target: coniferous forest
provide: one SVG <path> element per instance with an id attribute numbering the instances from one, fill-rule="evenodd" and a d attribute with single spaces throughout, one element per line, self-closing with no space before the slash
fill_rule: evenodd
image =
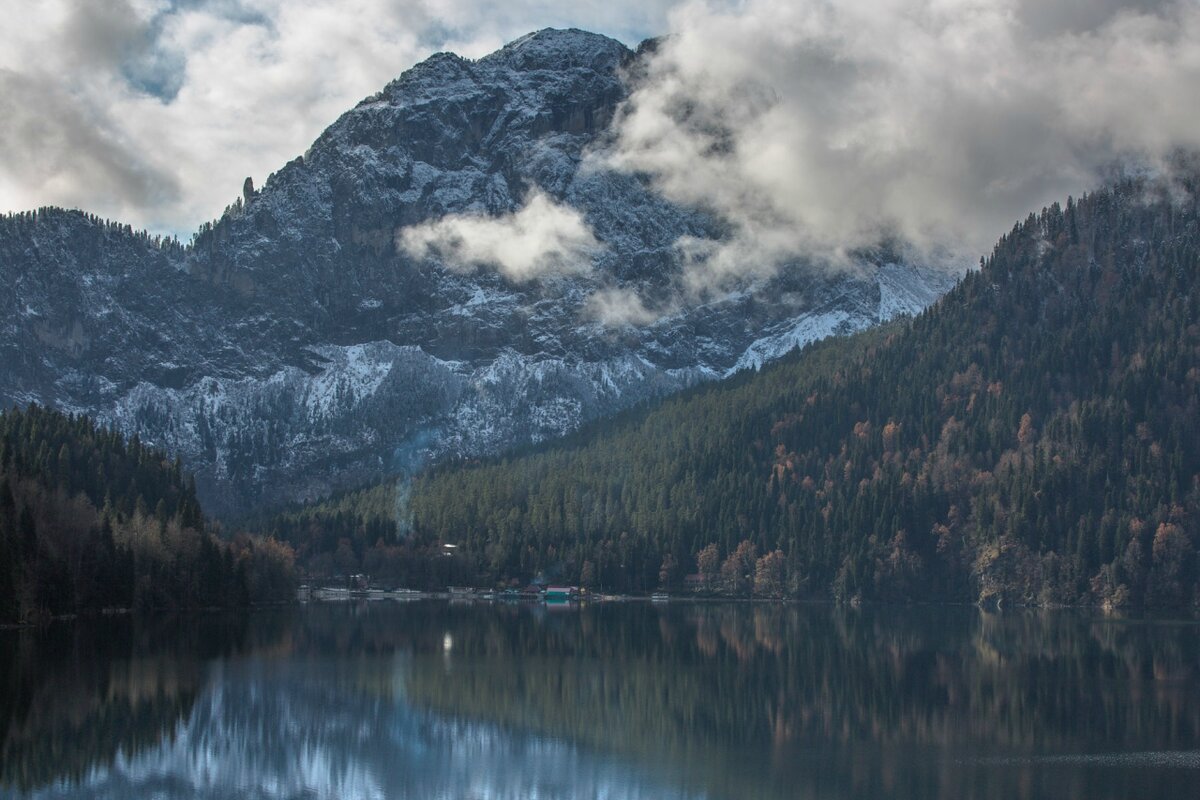
<path id="1" fill-rule="evenodd" d="M 341 533 L 329 546 L 362 563 L 384 549 L 406 554 L 436 553 L 437 542 L 458 544 L 453 558 L 478 581 L 524 581 L 535 575 L 616 591 L 688 585 L 719 594 L 815 598 L 1174 607 L 1196 605 L 1200 501 L 1200 216 L 1193 173 L 1165 184 L 1135 178 L 1026 218 L 940 302 L 920 316 L 844 339 L 829 339 L 760 372 L 697 390 L 529 453 L 487 462 L 445 464 L 419 479 L 412 490 L 413 535 L 399 544 L 378 535 L 378 525 L 394 512 L 375 490 L 306 512 L 306 520 L 337 520 Z M 304 529 L 293 515 L 269 528 L 303 547 Z"/>
<path id="2" fill-rule="evenodd" d="M 0 624 L 107 609 L 225 607 L 293 597 L 291 550 L 272 541 L 239 537 L 231 542 L 222 541 L 207 528 L 192 482 L 178 461 L 80 416 L 70 416 L 36 406 L 0 413 Z"/>

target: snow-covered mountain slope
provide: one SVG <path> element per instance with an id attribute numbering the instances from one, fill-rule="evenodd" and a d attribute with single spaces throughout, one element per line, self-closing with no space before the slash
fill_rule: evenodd
<path id="1" fill-rule="evenodd" d="M 651 296 L 666 294 L 682 269 L 675 243 L 681 237 L 720 238 L 721 222 L 668 202 L 637 176 L 582 164 L 588 152 L 602 148 L 639 55 L 613 40 L 578 30 L 533 33 L 476 62 L 445 53 L 433 56 L 342 116 L 309 149 L 231 207 L 187 247 L 163 243 L 79 213 L 51 209 L 0 220 L 0 401 L 42 403 L 90 413 L 183 456 L 209 509 L 231 515 L 259 505 L 307 499 L 445 454 L 484 454 L 570 432 L 580 424 L 696 383 L 758 365 L 812 339 L 862 328 L 925 306 L 949 286 L 953 278 L 880 259 L 838 276 L 796 268 L 703 305 L 683 304 L 654 323 L 610 327 L 594 319 L 588 302 L 596 292 L 620 288 Z M 597 241 L 588 270 L 516 282 L 491 269 L 453 269 L 435 257 L 416 257 L 396 243 L 401 231 L 454 214 L 503 215 L 516 212 L 533 190 L 580 213 Z"/>

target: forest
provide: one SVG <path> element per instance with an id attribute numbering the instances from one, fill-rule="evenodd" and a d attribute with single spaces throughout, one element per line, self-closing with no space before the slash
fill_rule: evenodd
<path id="1" fill-rule="evenodd" d="M 540 576 L 608 591 L 648 591 L 661 587 L 742 596 L 891 601 L 965 601 L 996 605 L 1096 604 L 1111 607 L 1179 607 L 1197 604 L 1200 491 L 1200 234 L 1196 171 L 1181 170 L 1168 181 L 1129 177 L 1065 205 L 1055 204 L 1019 223 L 945 297 L 923 314 L 850 337 L 817 343 L 763 370 L 689 392 L 527 452 L 489 460 L 440 464 L 416 480 L 411 491 L 412 534 L 396 537 L 396 489 L 389 484 L 277 518 L 264 527 L 296 545 L 304 565 L 332 557 L 401 582 L 429 580 L 439 558 L 478 583 L 513 584 Z M 458 545 L 447 560 L 439 546 Z"/>
<path id="2" fill-rule="evenodd" d="M 0 413 L 0 624 L 36 621 L 53 616 L 117 609 L 228 607 L 294 598 L 293 555 L 287 546 L 242 535 L 225 542 L 206 523 L 191 480 L 178 461 L 90 420 L 33 405 Z"/>

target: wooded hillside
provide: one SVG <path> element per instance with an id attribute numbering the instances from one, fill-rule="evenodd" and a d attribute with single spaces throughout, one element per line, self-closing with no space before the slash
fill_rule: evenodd
<path id="1" fill-rule="evenodd" d="M 227 544 L 208 532 L 193 484 L 178 462 L 87 419 L 32 406 L 0 413 L 0 623 L 26 621 L 40 616 L 119 608 L 170 608 L 243 605 L 254 600 L 286 599 L 292 596 L 292 558 L 290 550 L 276 543 L 243 538 Z"/>
<path id="2" fill-rule="evenodd" d="M 828 340 L 759 373 L 664 402 L 661 407 L 541 452 L 488 464 L 444 467 L 418 481 L 412 495 L 418 537 L 456 542 L 484 579 L 524 578 L 538 572 L 610 589 L 640 590 L 677 585 L 684 574 L 698 570 L 714 591 L 818 597 L 1176 605 L 1196 603 L 1200 455 L 1200 233 L 1194 176 L 1167 185 L 1134 179 L 1029 217 L 1001 239 L 990 256 L 939 303 L 920 317 L 842 340 Z"/>

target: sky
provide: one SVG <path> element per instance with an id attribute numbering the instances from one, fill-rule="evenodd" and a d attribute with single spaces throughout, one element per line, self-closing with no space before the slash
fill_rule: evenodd
<path id="1" fill-rule="evenodd" d="M 1093 188 L 1116 169 L 1168 170 L 1174 153 L 1200 145 L 1200 0 L 652 0 L 592 2 L 428 0 L 0 0 L 6 23 L 0 37 L 0 211 L 51 204 L 77 207 L 157 232 L 186 235 L 238 197 L 246 175 L 258 182 L 303 151 L 338 115 L 424 57 L 441 49 L 476 58 L 533 29 L 575 26 L 611 35 L 632 46 L 647 36 L 672 34 L 617 118 L 615 145 L 590 157 L 594 166 L 643 173 L 671 200 L 707 209 L 727 222 L 731 235 L 721 242 L 680 240 L 687 288 L 697 296 L 800 255 L 836 265 L 881 239 L 903 241 L 929 261 L 971 262 L 1018 219 L 1046 204 Z M 399 236 L 403 245 L 418 251 L 450 240 L 467 262 L 518 234 L 528 246 L 503 255 L 496 265 L 513 279 L 566 270 L 598 245 L 577 215 L 535 192 L 509 220 L 454 219 Z"/>

